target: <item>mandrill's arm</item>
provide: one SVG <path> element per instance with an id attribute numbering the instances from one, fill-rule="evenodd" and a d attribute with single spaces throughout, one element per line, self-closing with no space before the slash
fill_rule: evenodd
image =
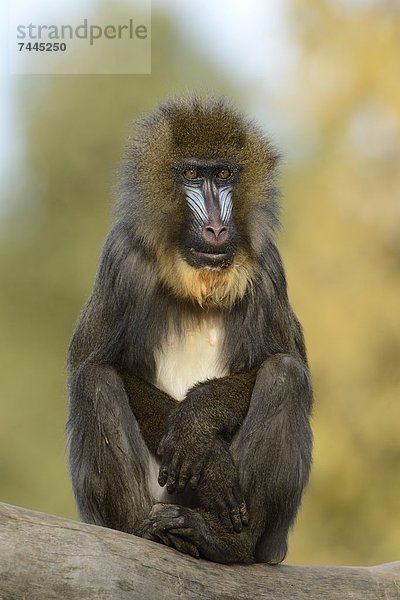
<path id="1" fill-rule="evenodd" d="M 194 386 L 181 403 L 156 387 L 136 376 L 121 372 L 121 377 L 128 395 L 131 408 L 138 422 L 147 445 L 152 452 L 162 454 L 162 461 L 159 479 L 160 486 L 167 484 L 168 493 L 182 492 L 189 480 L 192 489 L 196 489 L 201 505 L 209 511 L 218 513 L 221 520 L 229 531 L 240 531 L 248 521 L 248 514 L 241 490 L 236 466 L 233 461 L 229 449 L 231 439 L 244 420 L 248 409 L 258 369 L 252 371 L 205 381 Z"/>
<path id="2" fill-rule="evenodd" d="M 184 401 L 179 402 L 153 385 L 142 379 L 126 372 L 120 372 L 129 400 L 131 408 L 139 424 L 143 436 L 150 450 L 156 452 L 164 435 L 168 436 L 169 425 L 178 423 L 182 418 L 200 420 L 204 428 L 219 434 L 228 441 L 232 440 L 233 435 L 242 422 L 247 412 L 258 369 L 254 369 L 249 372 L 236 374 L 203 382 L 196 385 L 189 391 Z"/>
<path id="3" fill-rule="evenodd" d="M 167 418 L 166 431 L 157 451 L 162 457 L 158 482 L 162 486 L 166 485 L 169 493 L 182 492 L 188 483 L 192 489 L 196 491 L 200 503 L 206 510 L 217 514 L 227 530 L 240 532 L 243 525 L 247 525 L 249 517 L 240 484 L 237 467 L 232 458 L 229 447 L 233 437 L 242 424 L 249 407 L 258 369 L 256 368 L 248 372 L 236 374 L 199 383 L 189 390 L 185 398 Z"/>
<path id="4" fill-rule="evenodd" d="M 167 420 L 165 434 L 161 441 L 158 451 L 163 456 L 159 480 L 161 486 L 167 484 L 168 491 L 182 491 L 190 478 L 192 487 L 196 487 L 203 466 L 207 458 L 207 451 L 217 437 L 228 443 L 241 425 L 247 413 L 257 374 L 258 367 L 248 372 L 235 374 L 199 383 L 189 390 L 185 398 L 169 416 Z M 183 456 L 177 456 L 181 454 L 189 455 L 192 464 L 190 469 L 184 470 L 180 478 L 176 477 L 178 465 L 182 466 Z"/>
<path id="5" fill-rule="evenodd" d="M 120 375 L 124 384 L 128 396 L 131 409 L 138 423 L 143 437 L 150 451 L 156 454 L 158 447 L 166 429 L 166 422 L 167 418 L 179 404 L 178 401 L 148 382 L 134 375 L 129 374 L 121 371 Z"/>

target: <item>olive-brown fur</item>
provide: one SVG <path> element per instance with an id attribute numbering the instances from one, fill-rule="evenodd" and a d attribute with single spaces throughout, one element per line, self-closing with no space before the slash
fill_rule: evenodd
<path id="1" fill-rule="evenodd" d="M 224 563 L 281 562 L 286 554 L 288 531 L 293 524 L 310 471 L 312 442 L 309 420 L 312 404 L 312 391 L 302 330 L 288 300 L 285 273 L 274 239 L 279 219 L 279 193 L 275 182 L 278 154 L 261 130 L 222 99 L 194 97 L 168 101 L 138 123 L 129 144 L 121 171 L 115 219 L 105 242 L 93 290 L 77 323 L 68 354 L 70 407 L 67 427 L 72 483 L 82 520 L 132 533 L 165 544 L 183 552 Z M 232 217 L 237 237 L 237 252 L 228 268 L 212 270 L 190 266 L 184 259 L 182 230 L 190 217 L 176 172 L 192 158 L 235 165 L 239 175 L 234 184 Z M 218 362 L 225 375 L 196 382 L 180 403 L 157 387 L 157 355 L 172 329 L 183 340 L 191 325 L 211 317 L 219 318 L 223 337 Z M 159 484 L 171 494 L 159 505 L 150 484 L 150 465 L 157 451 L 160 462 Z"/>

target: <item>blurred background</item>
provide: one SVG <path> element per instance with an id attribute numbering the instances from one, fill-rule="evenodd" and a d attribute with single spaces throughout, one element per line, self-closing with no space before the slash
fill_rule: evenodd
<path id="1" fill-rule="evenodd" d="M 228 95 L 241 109 L 260 122 L 282 151 L 283 226 L 279 244 L 286 265 L 291 301 L 305 329 L 316 396 L 313 424 L 315 443 L 313 472 L 290 543 L 288 562 L 303 564 L 371 564 L 400 559 L 400 8 L 398 0 L 249 0 L 245 2 L 162 0 L 152 2 L 152 75 L 139 76 L 10 76 L 3 53 L 1 78 L 0 221 L 0 367 L 0 501 L 77 519 L 66 463 L 63 426 L 66 418 L 65 354 L 78 312 L 90 291 L 102 243 L 110 224 L 115 173 L 133 120 L 168 95 L 207 88 Z M 102 10 L 102 3 L 87 0 L 88 16 Z M 129 15 L 129 2 L 120 1 L 119 12 Z M 60 0 L 60 10 L 76 4 Z"/>

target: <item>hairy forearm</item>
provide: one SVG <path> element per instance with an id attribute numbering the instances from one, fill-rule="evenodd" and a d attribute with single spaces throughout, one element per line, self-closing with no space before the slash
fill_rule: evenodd
<path id="1" fill-rule="evenodd" d="M 145 380 L 122 371 L 120 375 L 123 381 L 129 399 L 129 403 L 132 410 L 139 425 L 143 437 L 150 450 L 155 454 L 162 437 L 165 432 L 166 422 L 167 418 L 177 406 L 178 402 L 170 396 Z"/>
<path id="2" fill-rule="evenodd" d="M 188 393 L 182 404 L 187 406 L 187 410 L 193 410 L 200 420 L 214 430 L 230 440 L 243 421 L 247 413 L 256 379 L 258 368 L 245 373 L 238 373 L 224 377 L 203 382 L 195 385 Z"/>

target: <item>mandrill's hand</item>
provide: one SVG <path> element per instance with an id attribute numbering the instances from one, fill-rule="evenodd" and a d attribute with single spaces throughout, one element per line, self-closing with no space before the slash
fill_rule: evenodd
<path id="1" fill-rule="evenodd" d="M 167 423 L 167 432 L 162 439 L 157 452 L 162 456 L 158 481 L 161 486 L 167 485 L 168 493 L 179 493 L 183 491 L 188 483 L 192 489 L 197 491 L 197 495 L 201 505 L 208 511 L 218 516 L 229 532 L 241 532 L 242 526 L 248 524 L 248 514 L 241 490 L 237 469 L 229 450 L 229 445 L 219 434 L 216 428 L 207 422 L 207 415 L 195 413 L 190 405 L 190 401 L 188 397 L 169 417 Z"/>
<path id="2" fill-rule="evenodd" d="M 255 375 L 253 371 L 245 375 L 235 375 L 219 379 L 209 380 L 198 384 L 190 389 L 186 397 L 170 414 L 166 421 L 166 432 L 162 438 L 157 451 L 162 457 L 158 482 L 162 486 L 166 485 L 169 493 L 183 491 L 189 481 L 191 488 L 196 489 L 202 472 L 212 448 L 215 440 L 225 439 L 229 441 L 244 419 L 249 403 Z"/>
<path id="3" fill-rule="evenodd" d="M 166 485 L 169 493 L 182 492 L 188 483 L 192 489 L 196 489 L 206 462 L 218 433 L 217 429 L 196 413 L 195 408 L 190 401 L 190 399 L 186 399 L 170 414 L 167 420 L 166 432 L 159 445 L 157 452 L 161 457 L 161 462 L 158 481 L 161 487 Z"/>

